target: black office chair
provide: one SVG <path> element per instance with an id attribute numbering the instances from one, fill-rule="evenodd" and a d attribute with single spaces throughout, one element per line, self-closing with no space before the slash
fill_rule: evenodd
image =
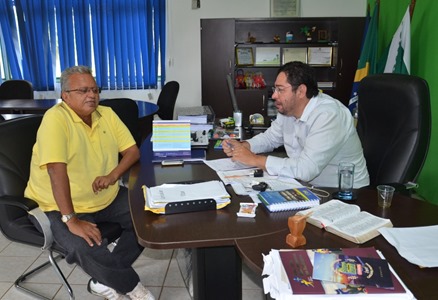
<path id="1" fill-rule="evenodd" d="M 111 99 L 106 99 L 101 101 L 100 105 L 111 107 L 113 110 L 125 124 L 128 128 L 133 136 L 138 146 L 140 146 L 141 142 L 141 138 L 139 126 L 139 120 L 138 115 L 139 117 L 138 107 L 135 101 L 131 99 L 127 98 L 113 98 Z"/>
<path id="2" fill-rule="evenodd" d="M 379 184 L 393 184 L 403 191 L 407 182 L 415 182 L 424 164 L 430 143 L 431 129 L 430 95 L 427 82 L 423 79 L 416 76 L 397 74 L 378 74 L 365 77 L 360 83 L 358 94 L 358 121 L 357 130 L 362 144 L 370 178 L 370 185 L 375 186 Z"/>
<path id="3" fill-rule="evenodd" d="M 179 91 L 179 83 L 175 81 L 170 81 L 165 84 L 162 89 L 158 98 L 157 103 L 159 107 L 157 114 L 161 120 L 173 120 L 174 109 L 177 98 Z"/>
<path id="4" fill-rule="evenodd" d="M 13 99 L 34 99 L 34 95 L 32 83 L 26 80 L 8 80 L 3 82 L 0 86 L 0 99 L 4 100 Z"/>
<path id="5" fill-rule="evenodd" d="M 48 252 L 48 261 L 20 276 L 15 282 L 16 287 L 37 297 L 49 299 L 20 284 L 26 280 L 26 278 L 51 265 L 62 283 L 69 293 L 70 299 L 74 299 L 73 291 L 59 267 L 56 260 L 64 257 L 65 250 L 53 241 L 49 220 L 45 214 L 38 206 L 36 202 L 23 196 L 29 177 L 32 149 L 36 139 L 36 134 L 42 119 L 41 114 L 32 116 L 14 119 L 0 124 L 0 231 L 10 240 L 15 242 L 37 247 Z M 118 224 L 110 223 L 99 223 L 98 225 L 103 237 L 107 238 L 110 243 L 117 239 L 121 233 L 121 229 Z M 29 219 L 29 215 L 35 216 L 42 229 L 43 233 L 38 230 Z"/>

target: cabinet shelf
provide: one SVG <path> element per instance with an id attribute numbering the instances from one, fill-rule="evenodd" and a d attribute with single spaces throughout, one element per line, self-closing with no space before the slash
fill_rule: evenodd
<path id="1" fill-rule="evenodd" d="M 268 112 L 268 101 L 272 93 L 269 87 L 274 85 L 277 76 L 278 68 L 286 62 L 296 60 L 306 62 L 312 66 L 317 81 L 323 84 L 320 89 L 347 105 L 351 94 L 352 85 L 359 57 L 361 42 L 365 25 L 365 17 L 302 17 L 298 18 L 276 18 L 236 19 L 232 18 L 218 19 L 201 19 L 201 49 L 202 105 L 211 105 L 217 117 L 225 117 L 232 116 L 233 110 L 230 93 L 226 81 L 226 76 L 231 75 L 233 83 L 242 73 L 262 73 L 267 88 L 261 89 L 234 89 L 238 105 L 243 114 L 243 119 L 247 119 L 249 114 L 260 113 L 265 116 Z M 307 41 L 304 31 L 310 28 L 312 41 Z M 292 41 L 286 41 L 286 35 L 290 32 L 294 33 Z M 239 66 L 236 55 L 238 51 L 240 62 Z M 274 41 L 274 37 L 279 37 L 280 41 Z M 316 49 L 329 47 L 333 49 Z M 240 48 L 252 48 L 248 49 L 237 50 Z M 248 43 L 249 39 L 256 40 Z"/>

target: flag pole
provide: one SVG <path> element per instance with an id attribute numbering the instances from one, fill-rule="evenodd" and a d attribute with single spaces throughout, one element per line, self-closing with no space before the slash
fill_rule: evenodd
<path id="1" fill-rule="evenodd" d="M 416 0 L 411 0 L 410 9 L 410 19 L 412 20 L 413 15 L 415 6 L 416 4 Z"/>

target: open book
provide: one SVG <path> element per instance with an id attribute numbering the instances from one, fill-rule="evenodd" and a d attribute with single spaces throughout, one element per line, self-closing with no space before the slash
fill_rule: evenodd
<path id="1" fill-rule="evenodd" d="M 323 204 L 306 210 L 298 211 L 297 215 L 308 215 L 307 222 L 318 227 L 323 228 L 327 231 L 337 235 L 343 238 L 358 244 L 364 243 L 380 234 L 378 229 L 384 227 L 394 227 L 389 219 L 381 218 L 373 215 L 367 212 L 361 211 L 359 206 L 345 203 L 338 200 L 331 200 Z"/>

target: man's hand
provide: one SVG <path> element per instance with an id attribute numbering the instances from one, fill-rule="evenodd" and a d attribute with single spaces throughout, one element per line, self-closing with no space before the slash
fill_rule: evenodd
<path id="1" fill-rule="evenodd" d="M 225 139 L 227 140 L 223 140 L 222 145 L 223 150 L 226 155 L 232 158 L 234 149 L 235 149 L 242 146 L 240 142 L 236 140 L 230 139 Z"/>
<path id="2" fill-rule="evenodd" d="M 254 166 L 266 170 L 266 157 L 254 154 L 250 149 L 250 146 L 248 142 L 240 142 L 236 140 L 228 139 L 223 141 L 222 145 L 224 153 L 228 156 L 231 157 L 232 161 L 236 161 L 244 164 L 250 166 Z"/>
<path id="3" fill-rule="evenodd" d="M 109 175 L 105 175 L 107 176 L 100 176 L 96 177 L 96 178 L 92 184 L 92 187 L 95 194 L 96 194 L 103 189 L 107 189 L 109 186 L 114 184 L 117 182 L 118 178 L 113 177 Z"/>
<path id="4" fill-rule="evenodd" d="M 93 247 L 95 243 L 100 246 L 102 241 L 101 233 L 96 224 L 87 221 L 81 220 L 75 216 L 66 223 L 70 231 L 74 234 L 81 237 L 92 247 Z"/>

